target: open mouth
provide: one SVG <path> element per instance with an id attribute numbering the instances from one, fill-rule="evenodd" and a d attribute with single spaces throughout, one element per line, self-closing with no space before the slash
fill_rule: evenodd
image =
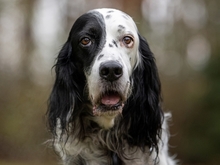
<path id="1" fill-rule="evenodd" d="M 93 114 L 97 116 L 104 115 L 115 115 L 121 113 L 124 105 L 122 99 L 123 101 L 122 95 L 115 91 L 108 91 L 101 95 L 100 99 L 97 104 L 93 106 Z"/>

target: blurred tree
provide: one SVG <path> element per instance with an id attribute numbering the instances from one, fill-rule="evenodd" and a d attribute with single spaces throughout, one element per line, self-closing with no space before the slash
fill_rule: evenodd
<path id="1" fill-rule="evenodd" d="M 219 165 L 220 159 L 220 119 L 219 121 L 220 113 L 220 50 L 219 46 L 220 40 L 220 17 L 220 13 L 219 9 L 220 3 L 219 1 L 211 0 L 210 1 L 206 0 L 209 16 L 209 20 L 206 28 L 204 32 L 208 38 L 212 46 L 212 54 L 211 58 L 206 67 L 203 71 L 199 73 L 201 82 L 196 83 L 198 87 L 197 96 L 193 101 L 190 109 L 191 113 L 186 124 L 187 126 L 185 132 L 186 138 L 186 145 L 182 146 L 183 152 L 185 152 L 185 157 L 188 162 L 195 163 L 199 163 L 206 162 L 206 164 Z"/>
<path id="2" fill-rule="evenodd" d="M 141 15 L 141 10 L 140 10 L 141 8 L 142 0 L 132 0 L 128 1 L 126 0 L 122 0 L 123 11 L 127 13 L 133 17 L 135 21 L 136 22 L 140 22 L 140 20 L 142 13 Z"/>
<path id="3" fill-rule="evenodd" d="M 22 1 L 18 1 L 18 6 L 21 10 L 23 12 L 24 22 L 23 27 L 21 30 L 22 35 L 21 36 L 23 42 L 22 43 L 22 65 L 21 71 L 22 75 L 25 80 L 30 80 L 31 76 L 30 69 L 30 60 L 36 47 L 34 41 L 33 36 L 32 25 L 34 8 L 36 0 L 20 0 Z"/>
<path id="4" fill-rule="evenodd" d="M 200 97 L 192 108 L 192 116 L 189 118 L 187 130 L 187 137 L 188 141 L 184 148 L 189 161 L 196 163 L 201 162 L 209 162 L 213 161 L 216 162 L 216 165 L 219 163 L 220 159 L 220 119 L 219 121 L 220 114 L 220 110 L 219 106 L 220 100 L 220 73 L 219 75 L 220 67 L 220 50 L 217 55 L 210 60 L 209 64 L 204 72 L 206 80 L 206 87 L 200 90 L 205 90 L 205 91 L 202 97 Z"/>
<path id="5" fill-rule="evenodd" d="M 19 37 L 19 52 L 13 52 L 16 53 L 21 53 L 21 61 L 20 68 L 13 72 L 10 70 L 6 72 L 6 69 L 0 70 L 0 133 L 0 159 L 6 159 L 11 160 L 18 159 L 22 159 L 26 160 L 34 158 L 38 159 L 43 157 L 42 146 L 41 144 L 45 141 L 45 132 L 42 131 L 45 126 L 42 120 L 43 114 L 45 113 L 46 105 L 45 103 L 49 92 L 47 88 L 37 86 L 31 81 L 32 75 L 31 77 L 30 61 L 36 48 L 33 37 L 32 25 L 35 0 L 21 0 L 17 1 L 10 1 L 0 2 L 3 4 L 0 8 L 0 13 L 2 8 L 11 7 L 9 11 L 13 13 L 14 7 L 19 8 L 20 14 L 17 18 L 20 19 L 22 26 L 19 26 L 14 33 Z M 7 44 L 13 51 L 14 49 L 13 45 L 18 44 L 12 40 Z M 12 26 L 16 26 L 16 22 L 10 22 Z M 7 56 L 7 53 L 0 56 Z M 14 60 L 13 58 L 9 58 L 10 60 Z"/>

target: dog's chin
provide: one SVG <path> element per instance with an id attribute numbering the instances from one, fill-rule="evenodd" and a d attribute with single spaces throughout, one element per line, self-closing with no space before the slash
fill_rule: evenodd
<path id="1" fill-rule="evenodd" d="M 93 114 L 94 118 L 93 119 L 101 128 L 105 129 L 109 129 L 113 127 L 114 125 L 115 119 L 118 115 L 122 113 L 123 108 L 125 99 L 126 97 L 119 92 L 117 91 L 106 91 L 108 92 L 104 92 L 94 99 L 95 102 L 93 104 Z"/>
<path id="2" fill-rule="evenodd" d="M 94 104 L 93 109 L 93 115 L 96 116 L 105 116 L 114 117 L 118 115 L 119 114 L 121 114 L 123 109 L 125 97 L 123 95 L 116 91 L 107 91 L 100 95 Z"/>

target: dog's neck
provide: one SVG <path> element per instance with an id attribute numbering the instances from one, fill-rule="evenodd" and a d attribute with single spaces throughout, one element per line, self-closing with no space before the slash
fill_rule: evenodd
<path id="1" fill-rule="evenodd" d="M 95 116 L 92 118 L 94 122 L 95 122 L 102 128 L 107 130 L 113 127 L 115 123 L 115 121 L 117 117 L 118 116 L 110 116 L 102 115 L 100 116 Z"/>

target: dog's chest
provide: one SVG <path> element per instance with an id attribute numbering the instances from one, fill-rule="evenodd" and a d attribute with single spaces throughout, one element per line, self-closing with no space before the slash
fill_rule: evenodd
<path id="1" fill-rule="evenodd" d="M 56 147 L 57 151 L 61 154 L 61 156 L 66 164 L 71 164 L 71 162 L 77 162 L 75 161 L 82 162 L 86 165 L 108 165 L 110 160 L 109 151 L 102 146 L 101 145 L 95 138 L 95 140 L 90 137 L 89 137 L 82 141 L 74 140 L 70 138 L 68 140 L 66 144 L 58 143 L 57 143 Z"/>
<path id="2" fill-rule="evenodd" d="M 63 151 L 59 150 L 60 154 L 61 152 L 63 153 L 62 157 L 64 162 L 69 165 L 73 163 L 74 162 L 78 162 L 82 163 L 82 162 L 86 165 L 108 165 L 112 164 L 113 158 L 111 154 L 112 152 L 106 146 L 102 146 L 98 140 L 99 139 L 95 139 L 95 140 L 90 137 L 91 138 L 87 138 L 82 142 L 76 141 L 72 141 L 69 139 L 67 143 L 62 149 L 64 149 Z M 148 152 L 143 153 L 140 149 L 136 148 L 131 148 L 127 145 L 124 145 L 124 154 L 126 154 L 128 158 L 129 159 L 121 158 L 120 158 L 124 165 L 144 165 L 142 164 L 150 161 L 149 154 Z"/>

